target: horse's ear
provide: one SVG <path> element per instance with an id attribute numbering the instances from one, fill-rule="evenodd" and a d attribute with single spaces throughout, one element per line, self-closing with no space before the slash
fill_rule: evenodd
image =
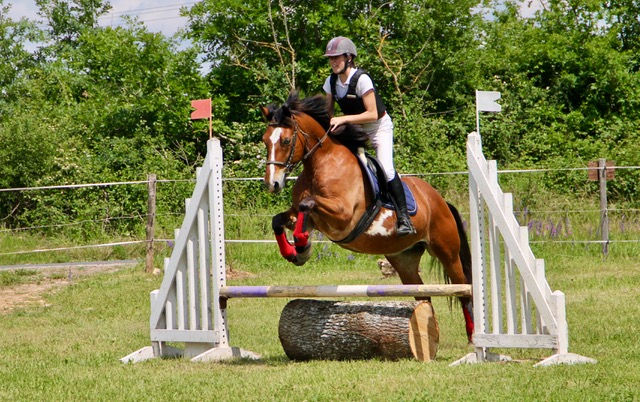
<path id="1" fill-rule="evenodd" d="M 283 118 L 287 118 L 291 117 L 291 112 L 289 108 L 288 104 L 286 104 L 281 107 L 282 115 Z"/>
<path id="2" fill-rule="evenodd" d="M 267 122 L 271 121 L 272 115 L 272 113 L 270 109 L 266 107 L 262 106 L 260 106 L 260 109 L 264 118 Z"/>

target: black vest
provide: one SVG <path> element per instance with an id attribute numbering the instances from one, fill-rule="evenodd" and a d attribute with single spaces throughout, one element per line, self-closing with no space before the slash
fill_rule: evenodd
<path id="1" fill-rule="evenodd" d="M 365 70 L 358 68 L 351 78 L 346 95 L 342 98 L 337 97 L 336 85 L 337 83 L 338 75 L 334 73 L 331 74 L 330 81 L 331 92 L 333 97 L 337 102 L 342 112 L 346 115 L 353 115 L 360 114 L 366 111 L 362 98 L 356 95 L 356 86 L 361 75 L 367 74 Z M 374 95 L 375 95 L 378 118 L 379 119 L 385 115 L 386 108 L 374 85 Z"/>

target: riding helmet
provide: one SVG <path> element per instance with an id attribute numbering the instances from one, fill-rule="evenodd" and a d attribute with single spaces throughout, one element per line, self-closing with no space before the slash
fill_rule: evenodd
<path id="1" fill-rule="evenodd" d="M 328 42 L 324 56 L 329 57 L 337 56 L 341 55 L 346 54 L 352 55 L 353 57 L 357 57 L 357 51 L 355 46 L 353 42 L 349 39 L 345 37 L 339 36 L 335 37 Z"/>

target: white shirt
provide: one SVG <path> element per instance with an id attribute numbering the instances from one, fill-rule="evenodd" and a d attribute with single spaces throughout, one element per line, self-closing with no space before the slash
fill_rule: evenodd
<path id="1" fill-rule="evenodd" d="M 368 92 L 374 89 L 373 83 L 371 79 L 368 74 L 364 74 L 359 77 L 356 87 L 356 95 L 361 98 Z M 340 77 L 336 80 L 336 94 L 337 98 L 342 98 L 346 95 L 349 85 L 350 81 L 352 77 L 355 73 L 358 68 L 351 68 L 350 72 L 345 83 L 342 83 Z M 325 81 L 323 88 L 324 91 L 329 94 L 333 94 L 332 93 L 330 82 L 330 75 Z"/>
<path id="2" fill-rule="evenodd" d="M 393 162 L 393 123 L 388 113 L 385 113 L 383 117 L 370 123 L 362 124 L 362 128 L 366 131 L 370 138 L 373 146 L 376 151 L 376 155 L 383 167 L 387 180 L 392 180 L 395 176 L 395 170 Z M 374 89 L 372 80 L 366 73 L 360 76 L 356 88 L 356 95 L 362 98 L 366 93 Z M 357 68 L 352 68 L 345 83 L 342 83 L 339 77 L 336 81 L 336 96 L 339 98 L 346 96 L 350 81 Z M 328 94 L 332 94 L 330 82 L 330 77 L 328 77 L 323 86 L 323 90 Z"/>

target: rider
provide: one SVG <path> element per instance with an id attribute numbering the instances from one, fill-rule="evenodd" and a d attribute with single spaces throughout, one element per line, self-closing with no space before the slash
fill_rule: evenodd
<path id="1" fill-rule="evenodd" d="M 333 129 L 338 126 L 346 123 L 359 124 L 368 134 L 386 176 L 389 191 L 397 211 L 397 234 L 401 236 L 416 233 L 408 214 L 404 190 L 401 180 L 395 170 L 393 160 L 393 123 L 380 96 L 368 73 L 362 69 L 355 66 L 354 60 L 357 55 L 356 47 L 351 40 L 345 37 L 340 36 L 332 39 L 328 42 L 324 56 L 328 57 L 332 72 L 323 85 L 323 89 L 326 93 L 326 100 L 327 110 L 331 118 L 330 123 Z M 344 115 L 334 116 L 334 100 L 338 103 Z"/>

